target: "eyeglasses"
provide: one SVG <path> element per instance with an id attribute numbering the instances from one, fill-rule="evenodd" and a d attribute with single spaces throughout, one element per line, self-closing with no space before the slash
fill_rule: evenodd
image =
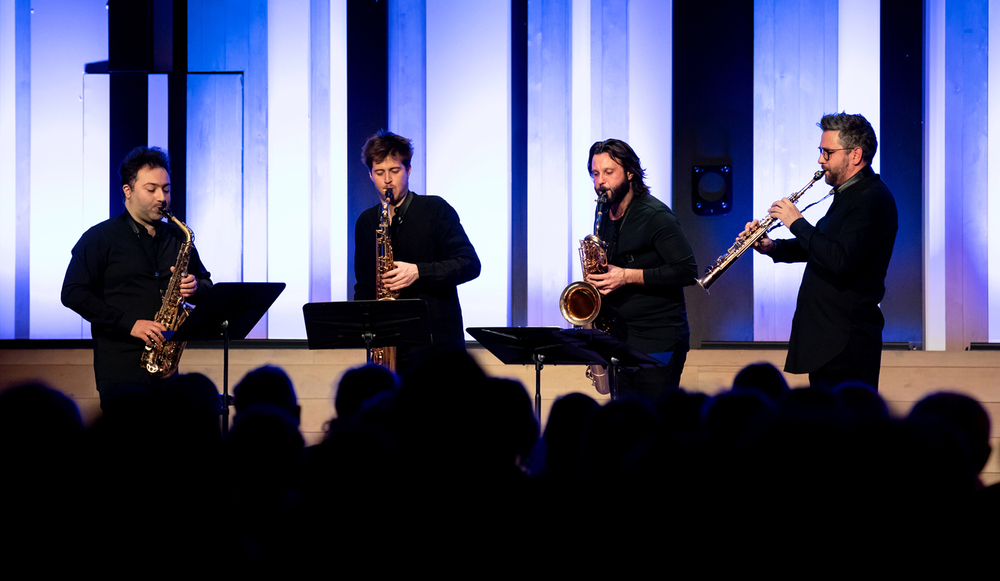
<path id="1" fill-rule="evenodd" d="M 839 151 L 849 151 L 855 149 L 855 148 L 828 149 L 827 148 L 819 147 L 820 154 L 822 157 L 823 161 L 828 161 L 830 157 L 834 152 Z"/>

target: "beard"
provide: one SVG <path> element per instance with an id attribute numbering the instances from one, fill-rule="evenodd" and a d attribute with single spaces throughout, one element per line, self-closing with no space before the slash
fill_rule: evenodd
<path id="1" fill-rule="evenodd" d="M 620 203 L 627 194 L 630 188 L 630 184 L 627 180 L 609 189 L 603 189 L 597 190 L 598 197 L 599 196 L 606 194 L 608 198 L 608 206 L 610 207 L 615 206 Z"/>

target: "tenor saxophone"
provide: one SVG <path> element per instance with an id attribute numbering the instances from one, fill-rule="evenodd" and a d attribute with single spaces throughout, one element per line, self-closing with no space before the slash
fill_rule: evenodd
<path id="1" fill-rule="evenodd" d="M 383 275 L 395 268 L 389 231 L 390 221 L 388 214 L 388 205 L 392 199 L 393 191 L 390 187 L 383 191 L 383 200 L 378 229 L 376 231 L 376 300 L 396 300 L 399 296 L 399 291 L 388 290 L 383 281 Z M 385 346 L 372 349 L 372 362 L 394 372 L 396 368 L 396 346 Z"/>
<path id="2" fill-rule="evenodd" d="M 766 234 L 777 227 L 774 218 L 769 215 L 759 220 L 755 228 L 746 236 L 739 239 L 728 249 L 726 253 L 719 257 L 714 264 L 708 267 L 704 276 L 696 281 L 707 293 L 710 286 L 741 256 Z M 797 192 L 787 197 L 793 204 L 825 174 L 824 170 L 818 170 L 807 184 Z"/>
<path id="3" fill-rule="evenodd" d="M 185 233 L 186 241 L 181 245 L 171 278 L 163 298 L 162 304 L 154 319 L 170 331 L 177 330 L 186 319 L 193 308 L 185 300 L 180 291 L 181 284 L 186 276 L 193 245 L 194 233 L 168 210 L 164 209 L 162 214 L 178 225 Z M 139 363 L 152 375 L 163 378 L 173 375 L 177 370 L 181 355 L 187 342 L 166 341 L 158 345 L 146 346 Z"/>
<path id="4" fill-rule="evenodd" d="M 584 280 L 571 283 L 562 292 L 559 303 L 561 315 L 576 328 L 592 328 L 601 311 L 601 295 L 595 286 L 588 281 L 589 276 L 608 272 L 607 252 L 606 245 L 598 236 L 603 210 L 607 202 L 607 195 L 602 195 L 598 202 L 594 230 L 594 234 L 586 236 L 580 243 L 579 253 Z M 597 391 L 604 396 L 611 392 L 607 368 L 601 365 L 596 364 L 588 366 L 586 374 Z"/>

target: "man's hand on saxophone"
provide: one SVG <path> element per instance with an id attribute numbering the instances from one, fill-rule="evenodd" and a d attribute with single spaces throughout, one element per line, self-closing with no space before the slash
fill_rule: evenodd
<path id="1" fill-rule="evenodd" d="M 775 244 L 765 233 L 752 245 L 753 249 L 762 254 L 767 254 L 774 248 Z M 759 221 L 755 220 L 747 223 L 743 232 L 737 237 L 736 241 L 739 242 L 745 239 L 756 231 L 759 227 Z"/>
<path id="2" fill-rule="evenodd" d="M 419 271 L 415 264 L 397 261 L 394 261 L 395 268 L 385 273 L 382 277 L 383 282 L 390 291 L 397 291 L 408 287 L 415 283 L 419 278 Z"/>
<path id="3" fill-rule="evenodd" d="M 782 198 L 772 204 L 769 210 L 769 215 L 773 218 L 781 221 L 786 228 L 791 226 L 795 221 L 803 217 L 801 213 L 797 208 L 794 203 L 787 198 Z"/>
<path id="4" fill-rule="evenodd" d="M 606 295 L 627 284 L 644 285 L 643 271 L 640 269 L 625 269 L 609 264 L 607 273 L 601 274 L 592 274 L 587 276 L 586 280 L 595 286 L 601 294 Z"/>
<path id="5" fill-rule="evenodd" d="M 161 344 L 166 341 L 162 333 L 167 329 L 162 324 L 156 321 L 141 319 L 136 321 L 130 333 L 132 337 L 143 340 L 147 347 L 151 347 Z"/>
<path id="6" fill-rule="evenodd" d="M 182 297 L 187 298 L 194 296 L 197 292 L 198 285 L 197 284 L 197 280 L 194 275 L 190 274 L 183 278 L 180 285 L 180 293 Z M 175 267 L 171 265 L 171 272 L 174 272 Z"/>

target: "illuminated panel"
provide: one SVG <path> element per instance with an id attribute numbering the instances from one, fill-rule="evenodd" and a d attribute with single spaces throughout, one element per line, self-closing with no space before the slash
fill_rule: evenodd
<path id="1" fill-rule="evenodd" d="M 629 142 L 640 158 L 646 171 L 646 182 L 653 195 L 672 208 L 674 204 L 672 198 L 672 117 L 673 71 L 672 0 L 630 0 L 628 28 L 629 108 Z M 656 70 L 656 75 L 647 73 Z"/>
<path id="2" fill-rule="evenodd" d="M 83 79 L 83 192 L 82 220 L 73 224 L 74 232 L 81 233 L 91 226 L 109 218 L 108 195 L 118 195 L 121 190 L 119 181 L 112 183 L 108 169 L 110 164 L 110 74 L 84 74 Z M 90 323 L 80 318 L 81 334 L 70 338 L 90 338 Z"/>
<path id="3" fill-rule="evenodd" d="M 148 78 L 147 123 L 147 146 L 151 147 L 156 146 L 167 149 L 168 145 L 168 74 L 149 74 Z"/>
<path id="4" fill-rule="evenodd" d="M 838 110 L 863 115 L 871 124 L 877 137 L 881 138 L 880 123 L 880 38 L 880 0 L 839 0 L 838 47 Z M 873 169 L 878 172 L 880 156 L 878 149 L 872 163 Z M 864 13 L 863 19 L 857 16 Z"/>
<path id="5" fill-rule="evenodd" d="M 1000 229 L 995 226 L 1000 223 L 1000 58 L 990 58 L 988 65 L 989 116 L 988 131 L 988 212 L 987 224 L 994 226 L 987 229 L 988 241 L 987 259 L 988 263 L 988 341 L 993 342 L 1000 342 Z M 1000 0 L 989 0 L 989 55 L 1000 55 Z"/>
<path id="6" fill-rule="evenodd" d="M 945 182 L 944 177 L 945 155 L 944 139 L 945 115 L 945 0 L 927 0 L 925 7 L 925 79 L 925 129 L 924 190 L 923 194 L 924 214 L 924 350 L 946 350 L 946 325 L 945 292 L 946 286 L 945 263 Z"/>
<path id="7" fill-rule="evenodd" d="M 837 110 L 837 20 L 836 3 L 822 0 L 762 0 L 754 3 L 754 156 L 753 164 L 754 219 L 762 218 L 773 202 L 802 188 L 817 169 L 818 146 L 821 134 L 816 125 L 823 113 Z M 788 339 L 804 264 L 775 264 L 770 258 L 751 251 L 754 257 L 754 339 L 758 341 L 779 341 Z M 830 189 L 821 181 L 801 200 L 806 204 L 819 199 Z M 829 201 L 811 208 L 805 217 L 813 224 L 827 211 Z M 790 238 L 787 228 L 780 228 L 773 233 L 773 238 Z"/>
<path id="8" fill-rule="evenodd" d="M 16 173 L 17 151 L 16 117 L 17 97 L 17 54 L 15 38 L 15 0 L 0 0 L 0 339 L 15 339 L 15 287 L 16 277 L 15 262 L 16 234 L 15 229 L 17 184 Z M 25 2 L 20 2 L 22 11 L 28 6 Z"/>
<path id="9" fill-rule="evenodd" d="M 422 194 L 426 192 L 426 53 L 426 0 L 399 0 L 388 4 L 387 24 L 389 70 L 388 129 L 411 140 L 414 148 L 409 181 L 409 189 Z"/>
<path id="10" fill-rule="evenodd" d="M 591 119 L 591 4 L 589 0 L 580 0 L 572 3 L 571 60 L 571 141 L 570 174 L 572 211 L 571 217 L 570 244 L 571 249 L 588 233 L 592 232 L 595 207 L 592 181 L 586 171 L 586 164 L 590 146 L 598 139 L 592 134 Z M 582 280 L 580 261 L 573 258 L 575 250 L 571 251 L 572 280 Z"/>
<path id="11" fill-rule="evenodd" d="M 287 283 L 285 290 L 269 311 L 268 339 L 305 338 L 302 308 L 309 296 L 310 197 L 309 102 L 309 0 L 284 0 L 268 3 L 268 178 L 268 237 L 267 252 L 269 281 Z"/>
<path id="12" fill-rule="evenodd" d="M 459 0 L 428 1 L 427 12 L 427 193 L 443 197 L 456 209 L 482 263 L 480 278 L 459 287 L 465 326 L 504 326 L 508 320 L 510 201 L 510 113 L 509 100 L 510 8 L 507 3 L 478 3 Z"/>
<path id="13" fill-rule="evenodd" d="M 195 244 L 202 260 L 215 282 L 241 282 L 242 236 L 242 115 L 243 108 L 242 74 L 189 74 L 187 84 L 187 176 L 186 193 L 187 213 L 186 222 L 195 234 Z"/>
<path id="14" fill-rule="evenodd" d="M 331 185 L 330 198 L 331 218 L 330 245 L 331 301 L 347 301 L 348 274 L 347 270 L 348 236 L 353 236 L 353 223 L 349 226 L 345 217 L 347 213 L 347 164 L 349 158 L 347 148 L 347 53 L 346 0 L 332 0 L 330 7 L 330 164 Z"/>
<path id="15" fill-rule="evenodd" d="M 528 13 L 528 132 L 527 155 L 528 168 L 527 221 L 527 324 L 531 326 L 567 326 L 558 308 L 560 295 L 569 282 L 570 262 L 579 262 L 575 244 L 590 231 L 582 230 L 572 239 L 569 229 L 570 204 L 573 197 L 569 186 L 572 162 L 570 158 L 570 31 L 570 6 L 556 2 L 530 2 Z M 584 199 L 591 197 L 585 190 L 579 194 Z"/>
<path id="16" fill-rule="evenodd" d="M 83 88 L 82 77 L 86 63 L 107 60 L 107 12 L 104 1 L 63 0 L 58 2 L 35 3 L 31 21 L 31 110 L 30 297 L 31 339 L 80 337 L 80 321 L 78 316 L 61 305 L 60 290 L 72 248 L 81 234 L 82 229 L 57 227 L 61 224 L 79 224 L 83 210 L 82 184 L 83 180 Z M 52 152 L 59 152 L 56 160 Z"/>

